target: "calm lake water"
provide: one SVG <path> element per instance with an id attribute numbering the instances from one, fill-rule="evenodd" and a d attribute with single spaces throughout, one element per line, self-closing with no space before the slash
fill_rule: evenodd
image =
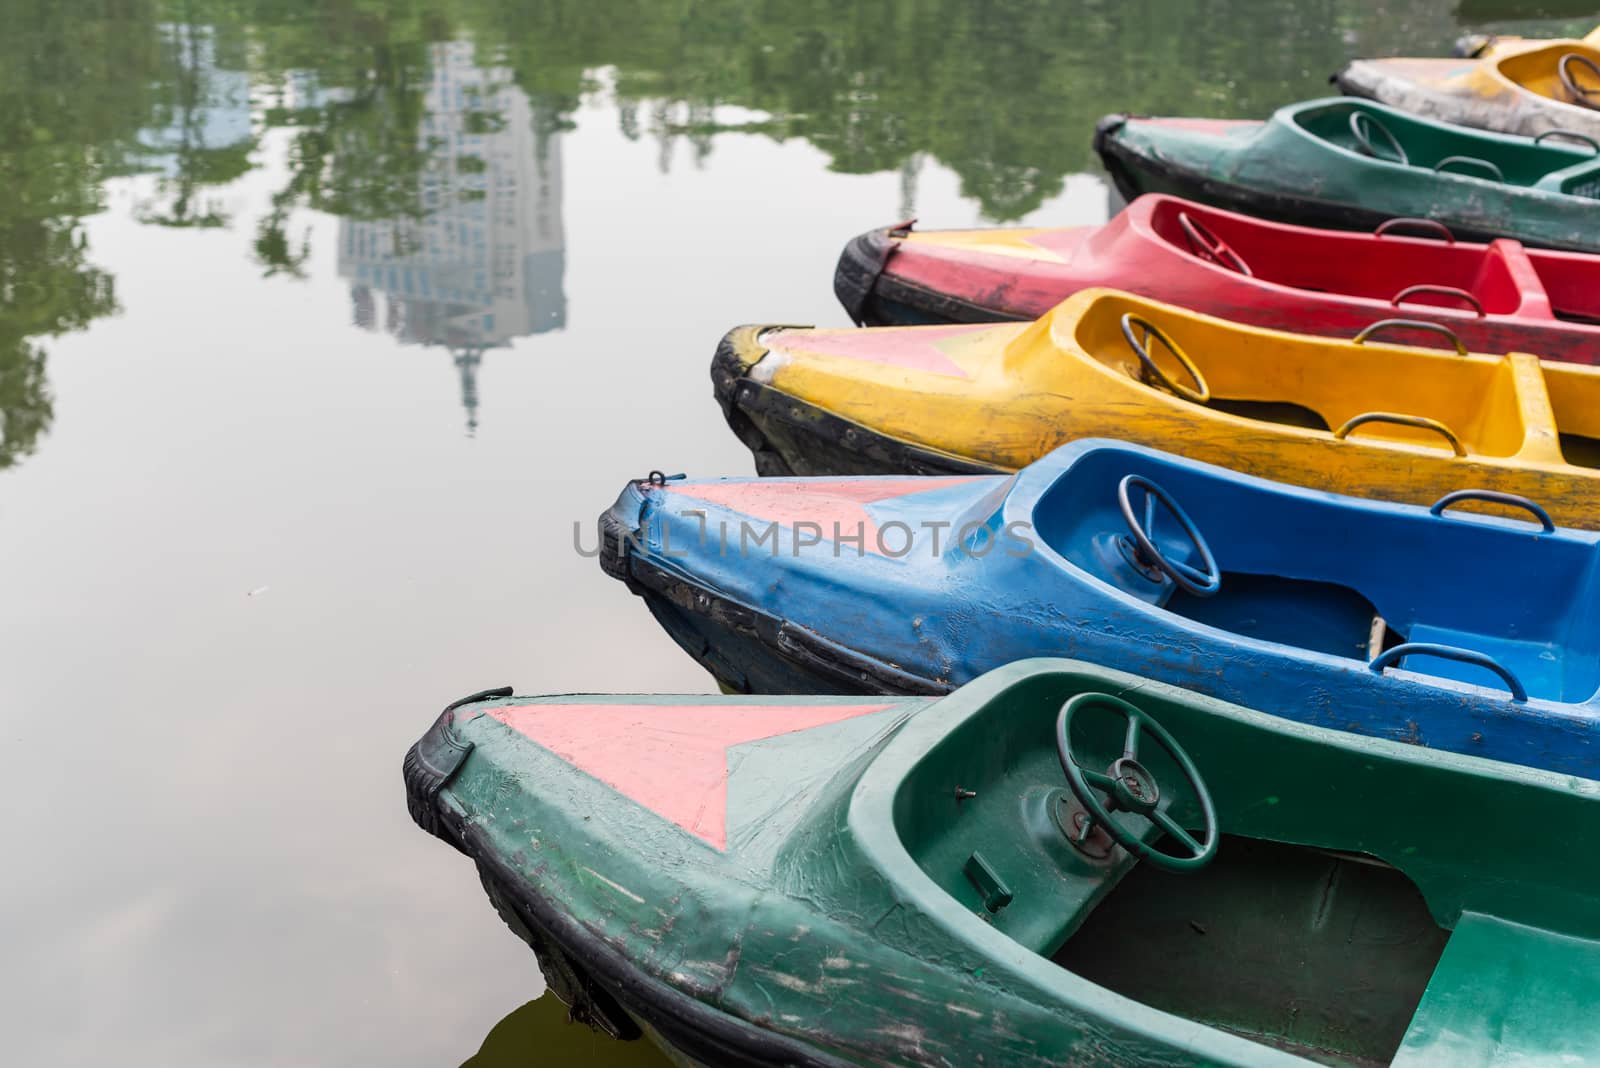
<path id="1" fill-rule="evenodd" d="M 0 737 L 12 788 L 0 909 L 7 1062 L 22 1065 L 660 1064 L 643 1045 L 619 1046 L 571 1025 L 543 990 L 533 956 L 495 917 L 467 860 L 412 827 L 403 805 L 400 759 L 445 702 L 506 681 L 525 691 L 711 689 L 623 588 L 572 546 L 626 480 L 657 468 L 707 475 L 752 471 L 713 405 L 706 367 L 721 332 L 743 320 L 844 324 L 829 287 L 835 254 L 848 236 L 916 213 L 926 226 L 1099 223 L 1111 201 L 1089 147 L 1093 120 L 1109 110 L 1249 116 L 1325 91 L 1328 73 L 1353 54 L 1441 53 L 1504 6 L 1309 0 L 1204 3 L 951 0 L 923 3 L 540 0 L 87 0 L 10 4 L 0 44 Z M 1515 27 L 1546 36 L 1588 29 L 1579 10 Z"/>

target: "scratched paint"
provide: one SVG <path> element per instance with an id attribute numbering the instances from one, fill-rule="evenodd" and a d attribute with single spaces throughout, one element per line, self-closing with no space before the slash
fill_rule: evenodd
<path id="1" fill-rule="evenodd" d="M 1427 505 L 1449 490 L 1472 488 L 1512 492 L 1540 502 L 1562 526 L 1600 527 L 1600 469 L 1567 463 L 1562 440 L 1600 439 L 1600 368 L 1541 362 L 1527 353 L 1465 356 L 1396 344 L 1411 337 L 1398 331 L 1362 344 L 1268 331 L 1105 290 L 1084 290 L 1032 325 L 995 328 L 993 353 L 969 382 L 795 350 L 763 377 L 777 395 L 795 402 L 758 410 L 740 393 L 739 411 L 766 434 L 765 448 L 790 449 L 798 462 L 816 465 L 819 454 L 861 458 L 836 473 L 887 472 L 869 459 L 868 446 L 894 441 L 1006 471 L 1020 468 L 1068 440 L 1112 436 L 1313 488 Z M 1191 403 L 1146 383 L 1119 324 L 1130 312 L 1159 325 L 1186 350 L 1218 399 L 1297 406 L 1327 429 L 1274 421 Z M 1456 456 L 1439 431 L 1366 420 L 1342 435 L 1335 431 L 1369 412 L 1426 418 L 1458 440 L 1466 455 Z M 805 409 L 840 417 L 843 433 L 829 432 L 829 452 L 813 452 L 793 431 L 823 433 Z M 740 343 L 748 334 L 730 337 L 746 371 L 764 366 L 762 346 Z M 862 346 L 908 328 L 858 330 Z"/>
<path id="2" fill-rule="evenodd" d="M 958 325 L 922 327 L 908 330 L 885 345 L 861 346 L 857 332 L 830 330 L 788 330 L 771 342 L 776 351 L 800 351 L 823 354 L 895 368 L 964 379 L 971 376 L 961 357 L 965 353 L 984 353 L 987 349 L 986 341 L 995 331 L 989 326 Z"/>
<path id="3" fill-rule="evenodd" d="M 1399 109 L 1442 121 L 1530 137 L 1558 130 L 1600 139 L 1600 113 L 1576 100 L 1560 81 L 1557 64 L 1566 56 L 1577 55 L 1591 61 L 1600 60 L 1600 51 L 1582 41 L 1534 41 L 1510 43 L 1477 60 L 1398 58 L 1353 60 L 1334 77 L 1342 91 L 1371 98 Z"/>
<path id="4" fill-rule="evenodd" d="M 1508 236 L 1532 244 L 1583 251 L 1600 251 L 1600 233 L 1593 225 L 1595 203 L 1592 194 L 1575 195 L 1567 190 L 1592 185 L 1600 176 L 1600 162 L 1587 146 L 1565 147 L 1555 140 L 1535 145 L 1525 138 L 1447 124 L 1404 113 L 1372 101 L 1340 96 L 1284 106 L 1252 133 L 1220 136 L 1173 124 L 1170 120 L 1108 117 L 1096 132 L 1096 148 L 1120 191 L 1129 199 L 1145 192 L 1176 193 L 1225 207 L 1244 208 L 1265 216 L 1340 228 L 1367 229 L 1391 217 L 1421 217 L 1441 221 L 1462 236 Z M 1360 153 L 1348 128 L 1351 113 L 1366 113 L 1410 149 L 1405 163 Z M 1434 163 L 1451 156 L 1494 161 L 1506 179 L 1492 182 L 1477 168 L 1471 174 L 1434 170 Z"/>
<path id="5" fill-rule="evenodd" d="M 641 806 L 674 823 L 716 849 L 725 849 L 727 830 L 727 795 L 730 751 L 745 744 L 884 710 L 888 705 L 872 704 L 814 707 L 723 704 L 695 706 L 573 704 L 499 705 L 489 714 Z"/>
<path id="6" fill-rule="evenodd" d="M 1572 321 L 1574 315 L 1600 320 L 1600 256 L 1526 248 L 1519 241 L 1445 242 L 1420 229 L 1375 236 L 1275 223 L 1155 193 L 1138 199 L 1106 225 L 1049 230 L 925 231 L 902 237 L 868 233 L 855 242 L 885 241 L 894 249 L 875 285 L 877 299 L 866 303 L 869 321 L 892 321 L 908 308 L 921 317 L 934 316 L 953 306 L 986 309 L 996 317 L 1036 319 L 1084 288 L 1108 287 L 1255 326 L 1348 339 L 1379 320 L 1398 317 L 1444 324 L 1475 353 L 1531 352 L 1548 359 L 1590 364 L 1600 362 L 1600 324 Z M 1235 251 L 1248 273 L 1206 254 L 1183 235 L 1180 215 L 1200 225 Z M 1416 343 L 1447 347 L 1448 341 L 1415 334 Z M 857 340 L 852 350 L 871 349 Z"/>
<path id="7" fill-rule="evenodd" d="M 838 531 L 859 539 L 867 550 L 876 550 L 882 538 L 874 505 L 910 495 L 932 493 L 972 481 L 967 478 L 922 479 L 891 480 L 873 479 L 789 481 L 740 479 L 717 482 L 669 483 L 664 490 L 722 506 L 739 515 L 795 528 L 796 524 L 811 524 L 819 537 L 832 538 Z M 718 530 L 715 537 L 737 541 L 742 537 L 738 527 L 732 535 Z"/>
<path id="8" fill-rule="evenodd" d="M 1002 668 L 941 701 L 883 701 L 888 730 L 839 738 L 840 701 L 689 696 L 512 698 L 473 705 L 435 725 L 471 747 L 469 759 L 429 803 L 445 821 L 442 834 L 474 857 L 499 907 L 519 909 L 514 929 L 578 977 L 564 991 L 587 1020 L 597 988 L 621 994 L 624 1007 L 649 1019 L 667 988 L 721 1028 L 714 1064 L 748 1063 L 748 1036 L 793 1042 L 786 1064 L 831 1055 L 848 1063 L 892 1066 L 1126 1064 L 1276 1068 L 1309 1063 L 1273 1045 L 1151 1008 L 1057 965 L 1051 958 L 1135 866 L 1130 854 L 1088 865 L 1063 841 L 1042 838 L 1018 813 L 1060 772 L 1051 725 L 1064 698 L 1087 691 L 1123 693 L 1170 730 L 1203 771 L 1228 835 L 1375 856 L 1410 878 L 1435 923 L 1461 931 L 1462 961 L 1443 958 L 1403 1042 L 1407 1065 L 1431 1067 L 1564 1052 L 1592 1041 L 1597 1023 L 1567 1009 L 1561 995 L 1594 985 L 1548 978 L 1587 974 L 1600 942 L 1592 784 L 1292 725 L 1153 681 L 1080 662 L 1031 661 Z M 642 816 L 636 802 L 503 721 L 541 707 L 582 733 L 596 711 L 624 706 L 646 719 L 724 709 L 786 718 L 809 706 L 819 722 L 758 743 L 778 759 L 730 766 L 731 792 L 787 809 L 790 819 L 762 821 L 724 852 L 710 852 L 671 822 Z M 960 868 L 974 841 L 1003 862 L 1018 894 L 999 916 L 984 916 Z M 1516 1026 L 1477 1027 L 1461 1004 L 1497 1006 Z M 946 788 L 952 780 L 975 784 L 977 797 L 957 802 Z M 1522 996 L 1533 973 L 1547 975 L 1537 999 Z M 1181 813 L 1180 791 L 1167 788 L 1163 803 Z M 542 828 L 539 848 L 527 851 L 527 828 Z M 1383 939 L 1365 952 L 1405 952 Z"/>
<path id="9" fill-rule="evenodd" d="M 1233 134 L 1259 126 L 1259 121 L 1247 120 L 1183 117 L 1168 117 L 1154 120 L 1169 128 L 1220 136 Z"/>
<path id="10" fill-rule="evenodd" d="M 827 542 L 782 541 L 775 552 L 729 552 L 688 544 L 702 517 L 714 525 L 729 513 L 693 497 L 693 483 L 667 494 L 629 484 L 612 508 L 611 519 L 624 531 L 646 526 L 668 535 L 629 547 L 626 565 L 631 580 L 682 646 L 731 687 L 755 677 L 768 692 L 872 693 L 893 678 L 915 680 L 914 692 L 936 692 L 1023 657 L 1058 654 L 1095 660 L 1299 721 L 1586 776 L 1600 777 L 1600 617 L 1591 608 L 1600 586 L 1600 534 L 1395 505 L 1304 490 L 1124 443 L 1090 440 L 1064 446 L 1015 476 L 972 479 L 937 492 L 884 497 L 883 513 L 911 526 L 1026 531 L 1025 551 L 978 551 L 977 543 L 947 538 L 944 551 L 900 557 L 839 552 Z M 1118 502 L 1119 481 L 1136 473 L 1163 487 L 1186 509 L 1222 569 L 1222 592 L 1208 600 L 1182 598 L 1129 565 L 1116 542 L 1129 533 Z M 1403 642 L 1429 643 L 1490 657 L 1531 695 L 1520 701 L 1491 670 L 1417 652 L 1388 672 L 1368 667 L 1382 647 Z M 1173 521 L 1163 519 L 1157 537 L 1162 553 L 1196 566 L 1201 556 Z M 689 547 L 666 556 L 665 543 Z M 906 479 L 883 478 L 898 490 Z"/>

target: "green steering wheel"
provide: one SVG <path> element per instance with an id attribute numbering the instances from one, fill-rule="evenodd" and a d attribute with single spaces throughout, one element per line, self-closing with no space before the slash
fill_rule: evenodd
<path id="1" fill-rule="evenodd" d="M 1195 871 L 1211 862 L 1217 853 L 1219 837 L 1217 816 L 1210 794 L 1191 758 L 1164 727 L 1131 703 L 1108 694 L 1091 692 L 1077 695 L 1064 703 L 1056 722 L 1057 753 L 1071 790 L 1090 816 L 1092 824 L 1102 827 L 1122 848 L 1163 869 L 1179 872 Z M 1127 722 L 1123 754 L 1103 773 L 1084 768 L 1071 747 L 1071 723 L 1075 714 L 1093 706 L 1119 713 Z M 1202 837 L 1197 839 L 1160 807 L 1161 788 L 1149 771 L 1138 762 L 1139 742 L 1148 735 L 1177 763 L 1202 810 Z M 1182 856 L 1162 852 L 1145 843 L 1142 836 L 1111 817 L 1114 811 L 1135 813 L 1165 833 L 1186 851 Z"/>
<path id="2" fill-rule="evenodd" d="M 1384 162 L 1395 162 L 1409 166 L 1409 157 L 1393 133 L 1376 117 L 1364 111 L 1353 109 L 1349 121 L 1349 128 L 1358 145 L 1358 150 L 1364 154 Z M 1371 132 L 1380 135 L 1391 155 L 1380 153 L 1370 136 Z"/>

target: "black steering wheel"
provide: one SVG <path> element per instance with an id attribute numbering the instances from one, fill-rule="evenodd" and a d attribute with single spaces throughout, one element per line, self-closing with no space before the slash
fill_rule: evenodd
<path id="1" fill-rule="evenodd" d="M 1587 56 L 1577 53 L 1570 53 L 1561 57 L 1557 67 L 1558 79 L 1576 103 L 1589 108 L 1600 108 L 1600 88 L 1589 88 L 1578 83 L 1568 67 L 1575 63 L 1585 68 L 1595 76 L 1600 78 L 1600 66 Z"/>
<path id="2" fill-rule="evenodd" d="M 1364 111 L 1356 110 L 1351 113 L 1349 127 L 1361 151 L 1365 154 L 1379 160 L 1409 165 L 1409 157 L 1392 132 L 1379 119 Z M 1381 135 L 1387 146 L 1393 153 L 1393 158 L 1380 154 L 1363 126 Z"/>
<path id="3" fill-rule="evenodd" d="M 1164 389 L 1176 396 L 1197 404 L 1208 404 L 1212 398 L 1209 386 L 1198 368 L 1189 357 L 1167 334 L 1143 317 L 1126 312 L 1120 319 L 1120 326 L 1125 340 L 1140 361 L 1144 381 Z M 1156 363 L 1150 350 L 1151 339 L 1160 340 L 1195 384 L 1193 388 L 1173 378 Z M 1141 328 L 1145 335 L 1143 342 L 1135 335 L 1135 327 Z"/>
<path id="4" fill-rule="evenodd" d="M 1231 269 L 1247 277 L 1253 276 L 1253 272 L 1243 258 L 1225 242 L 1218 238 L 1202 220 L 1193 217 L 1181 210 L 1176 217 L 1192 253 L 1227 269 Z"/>
<path id="5" fill-rule="evenodd" d="M 1120 510 L 1132 536 L 1131 559 L 1148 574 L 1152 570 L 1168 577 L 1182 589 L 1194 596 L 1209 597 L 1220 591 L 1221 573 L 1208 544 L 1188 515 L 1165 490 L 1143 476 L 1129 474 L 1119 482 L 1117 493 Z M 1200 557 L 1203 566 L 1199 568 L 1165 557 L 1154 544 L 1153 535 L 1155 504 L 1158 500 L 1177 522 Z M 1142 522 L 1132 503 L 1130 490 L 1140 488 L 1145 493 Z"/>
<path id="6" fill-rule="evenodd" d="M 1191 872 L 1208 864 L 1216 855 L 1219 838 L 1217 815 L 1210 794 L 1191 758 L 1163 726 L 1129 702 L 1108 694 L 1091 692 L 1077 695 L 1064 703 L 1056 721 L 1057 754 L 1071 790 L 1092 819 L 1126 850 L 1159 867 L 1176 872 Z M 1103 773 L 1084 768 L 1071 747 L 1071 723 L 1075 714 L 1091 706 L 1119 713 L 1127 723 L 1123 752 Z M 1162 789 L 1150 772 L 1138 761 L 1140 741 L 1148 735 L 1174 760 L 1200 804 L 1202 815 L 1202 837 L 1198 840 L 1160 807 Z M 1111 816 L 1118 811 L 1136 814 L 1155 826 L 1186 851 L 1182 856 L 1158 851 Z"/>

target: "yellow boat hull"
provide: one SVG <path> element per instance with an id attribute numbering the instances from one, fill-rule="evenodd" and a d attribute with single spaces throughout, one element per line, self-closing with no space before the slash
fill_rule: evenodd
<path id="1" fill-rule="evenodd" d="M 712 374 L 729 423 L 755 452 L 763 472 L 809 474 L 1004 471 L 1020 468 L 1069 440 L 1095 436 L 1123 439 L 1274 479 L 1341 493 L 1422 504 L 1462 488 L 1494 489 L 1535 499 L 1563 525 L 1600 529 L 1600 368 L 1547 363 L 1530 354 L 1482 355 L 1381 343 L 1332 340 L 1252 328 L 1110 290 L 1085 290 L 1034 323 L 837 330 L 743 327 L 725 337 Z M 1154 323 L 1186 352 L 1208 386 L 1209 402 L 1198 404 L 1154 385 L 1127 343 L 1121 324 L 1126 313 Z M 1168 354 L 1153 357 L 1170 379 L 1185 380 Z"/>

